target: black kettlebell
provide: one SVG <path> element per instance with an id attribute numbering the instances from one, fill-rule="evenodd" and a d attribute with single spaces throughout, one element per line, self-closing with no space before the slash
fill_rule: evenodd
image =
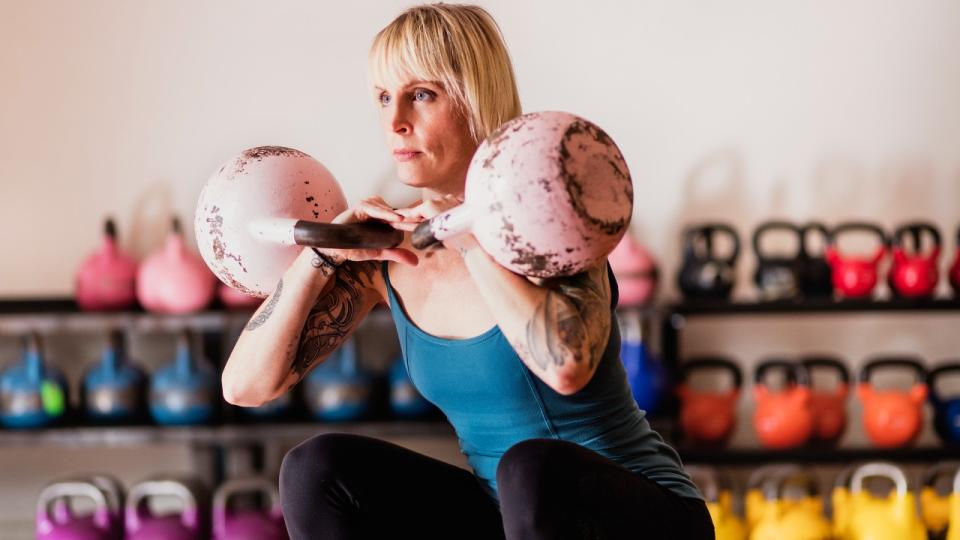
<path id="1" fill-rule="evenodd" d="M 828 242 L 829 232 L 827 228 L 823 223 L 815 222 L 810 222 L 800 227 L 800 249 L 798 257 L 800 264 L 800 289 L 804 297 L 833 297 L 832 269 L 825 257 L 824 250 Z M 813 254 L 808 244 L 810 233 L 815 233 L 821 236 L 823 247 L 818 254 Z"/>
<path id="2" fill-rule="evenodd" d="M 729 225 L 718 223 L 710 223 L 702 225 L 686 227 L 683 234 L 684 250 L 682 267 L 678 275 L 678 284 L 683 294 L 690 299 L 709 300 L 723 300 L 729 298 L 735 282 L 735 265 L 740 249 L 740 242 L 736 231 Z M 714 253 L 714 237 L 717 232 L 728 236 L 732 242 L 732 251 L 725 257 L 721 257 Z"/>
<path id="3" fill-rule="evenodd" d="M 757 286 L 762 300 L 780 300 L 794 298 L 799 295 L 802 266 L 800 256 L 802 241 L 800 228 L 792 223 L 784 221 L 773 220 L 761 223 L 754 232 L 752 239 L 752 244 L 758 263 L 754 276 L 754 281 Z M 797 249 L 795 254 L 789 255 L 772 255 L 761 248 L 761 243 L 765 235 L 776 231 L 786 231 L 797 237 Z"/>

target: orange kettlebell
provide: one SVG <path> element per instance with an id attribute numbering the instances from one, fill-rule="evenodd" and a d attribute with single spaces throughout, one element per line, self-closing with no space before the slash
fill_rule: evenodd
<path id="1" fill-rule="evenodd" d="M 720 357 L 700 357 L 686 362 L 681 366 L 679 373 L 680 381 L 676 391 L 681 401 L 681 412 L 680 417 L 683 433 L 689 442 L 707 444 L 723 444 L 732 432 L 736 421 L 736 405 L 742 384 L 742 372 L 736 364 L 728 359 Z M 695 389 L 686 381 L 691 372 L 706 369 L 722 369 L 731 373 L 733 380 L 732 387 L 725 391 L 708 391 Z"/>
<path id="2" fill-rule="evenodd" d="M 843 433 L 846 426 L 847 419 L 845 405 L 849 392 L 850 374 L 845 364 L 835 358 L 824 356 L 809 356 L 802 359 L 801 363 L 807 370 L 810 376 L 811 388 L 810 408 L 814 419 L 812 438 L 817 441 L 827 443 L 835 443 Z M 838 373 L 839 379 L 833 389 L 816 389 L 813 378 L 813 370 L 821 367 L 830 368 Z"/>
<path id="3" fill-rule="evenodd" d="M 813 428 L 813 418 L 810 407 L 811 393 L 809 375 L 805 367 L 800 364 L 781 359 L 771 359 L 759 363 L 755 369 L 753 393 L 756 401 L 756 407 L 754 415 L 754 427 L 760 441 L 765 447 L 783 449 L 799 446 L 809 441 Z M 765 382 L 765 376 L 771 369 L 783 369 L 786 375 L 785 382 L 779 391 L 772 390 Z"/>
<path id="4" fill-rule="evenodd" d="M 857 394 L 863 404 L 863 418 L 867 435 L 877 447 L 895 447 L 909 445 L 919 433 L 922 426 L 922 407 L 927 397 L 928 388 L 925 382 L 925 370 L 918 360 L 908 357 L 883 357 L 866 362 L 860 370 Z M 891 367 L 905 367 L 915 372 L 915 380 L 910 390 L 877 390 L 870 381 L 872 373 L 879 368 Z"/>

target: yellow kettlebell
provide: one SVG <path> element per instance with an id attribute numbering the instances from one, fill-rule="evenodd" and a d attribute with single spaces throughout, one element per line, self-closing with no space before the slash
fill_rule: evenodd
<path id="1" fill-rule="evenodd" d="M 720 474 L 715 468 L 703 466 L 686 466 L 686 470 L 694 482 L 700 489 L 704 496 L 707 507 L 714 525 L 716 540 L 746 540 L 747 533 L 744 521 L 734 512 L 732 484 L 726 476 Z"/>
<path id="2" fill-rule="evenodd" d="M 953 484 L 953 490 L 949 499 L 949 523 L 946 536 L 946 540 L 960 540 L 960 470 L 959 468 L 954 477 Z"/>
<path id="3" fill-rule="evenodd" d="M 816 480 L 813 476 L 802 470 L 783 469 L 762 483 L 765 501 L 760 519 L 750 534 L 750 540 L 829 540 L 831 536 L 831 528 L 823 513 L 823 506 Z M 805 494 L 799 499 L 786 498 L 786 489 L 791 486 L 803 488 Z"/>
<path id="4" fill-rule="evenodd" d="M 833 536 L 835 540 L 849 540 L 850 538 L 848 530 L 851 510 L 851 498 L 849 486 L 849 480 L 856 466 L 849 466 L 840 471 L 834 481 L 831 493 L 832 521 L 832 526 Z"/>
<path id="5" fill-rule="evenodd" d="M 924 471 L 921 477 L 920 498 L 920 507 L 924 525 L 932 538 L 943 538 L 949 521 L 950 511 L 950 492 L 942 496 L 937 490 L 937 481 L 958 470 L 958 462 L 942 462 L 933 465 Z"/>
<path id="6" fill-rule="evenodd" d="M 852 540 L 927 540 L 926 531 L 917 513 L 915 496 L 909 491 L 906 477 L 901 469 L 894 464 L 874 462 L 862 465 L 853 472 L 851 483 L 851 500 L 848 538 Z M 869 477 L 878 477 L 890 479 L 896 488 L 884 497 L 875 497 L 863 488 L 863 480 Z"/>
<path id="7" fill-rule="evenodd" d="M 748 531 L 752 531 L 763 515 L 767 504 L 762 487 L 765 480 L 777 472 L 784 470 L 795 471 L 800 469 L 797 465 L 787 464 L 768 464 L 760 467 L 754 470 L 749 476 L 747 482 L 747 488 L 744 497 L 744 510 L 746 526 Z"/>

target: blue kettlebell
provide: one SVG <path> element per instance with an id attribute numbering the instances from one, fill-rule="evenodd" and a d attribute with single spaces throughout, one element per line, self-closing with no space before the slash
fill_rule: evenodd
<path id="1" fill-rule="evenodd" d="M 938 379 L 948 373 L 960 373 L 960 362 L 951 362 L 939 366 L 927 374 L 927 384 L 929 391 L 929 398 L 935 409 L 934 424 L 935 430 L 944 443 L 951 444 L 960 443 L 960 394 L 947 399 L 938 393 L 935 386 Z"/>
<path id="2" fill-rule="evenodd" d="M 350 337 L 343 344 L 319 365 L 307 376 L 304 393 L 308 410 L 319 420 L 333 422 L 358 420 L 364 416 L 370 408 L 371 379 L 359 369 L 355 338 Z"/>
<path id="3" fill-rule="evenodd" d="M 68 401 L 68 386 L 65 378 L 59 371 L 46 364 L 41 352 L 40 338 L 34 333 L 25 338 L 24 350 L 20 361 L 7 368 L 0 376 L 0 424 L 8 428 L 37 428 L 49 425 L 62 418 L 66 412 Z"/>
<path id="4" fill-rule="evenodd" d="M 416 388 L 409 376 L 402 356 L 396 359 L 390 371 L 390 406 L 395 416 L 409 419 L 422 418 L 432 413 L 434 409 L 433 404 L 424 398 Z"/>
<path id="5" fill-rule="evenodd" d="M 627 379 L 631 388 L 632 394 L 639 408 L 650 414 L 655 413 L 664 395 L 666 388 L 666 373 L 662 362 L 652 353 L 643 340 L 644 322 L 639 312 L 635 310 L 626 310 L 619 315 L 621 334 L 621 347 L 620 356 L 627 374 Z"/>
<path id="6" fill-rule="evenodd" d="M 293 403 L 293 395 L 294 389 L 291 389 L 275 399 L 257 407 L 240 407 L 243 414 L 251 418 L 258 420 L 275 420 L 291 411 Z"/>
<path id="7" fill-rule="evenodd" d="M 216 376 L 212 368 L 202 359 L 196 358 L 191 351 L 189 336 L 183 333 L 178 339 L 176 356 L 173 361 L 157 370 L 153 375 L 150 382 L 150 412 L 157 423 L 165 425 L 195 425 L 209 423 L 213 418 L 218 396 Z"/>
<path id="8" fill-rule="evenodd" d="M 124 343 L 124 335 L 118 331 L 111 333 L 109 341 L 102 354 L 100 362 L 89 369 L 84 377 L 82 397 L 85 412 L 88 418 L 99 423 L 110 423 L 131 422 L 144 418 L 146 410 L 146 388 L 147 378 L 144 372 L 128 360 Z"/>

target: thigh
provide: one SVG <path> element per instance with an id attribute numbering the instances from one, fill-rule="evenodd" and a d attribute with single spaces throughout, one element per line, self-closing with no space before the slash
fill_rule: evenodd
<path id="1" fill-rule="evenodd" d="M 500 515 L 495 503 L 486 496 L 476 478 L 468 471 L 390 443 L 372 438 L 345 434 L 331 434 L 315 437 L 292 449 L 285 458 L 281 473 L 281 494 L 285 511 L 301 516 L 301 538 L 385 538 L 389 537 L 497 539 L 503 536 Z"/>
<path id="2" fill-rule="evenodd" d="M 703 501 L 678 496 L 655 482 L 579 445 L 558 440 L 531 440 L 516 445 L 504 455 L 497 473 L 504 527 L 508 538 L 593 539 L 641 539 L 646 538 L 696 540 L 714 538 L 712 523 Z"/>

